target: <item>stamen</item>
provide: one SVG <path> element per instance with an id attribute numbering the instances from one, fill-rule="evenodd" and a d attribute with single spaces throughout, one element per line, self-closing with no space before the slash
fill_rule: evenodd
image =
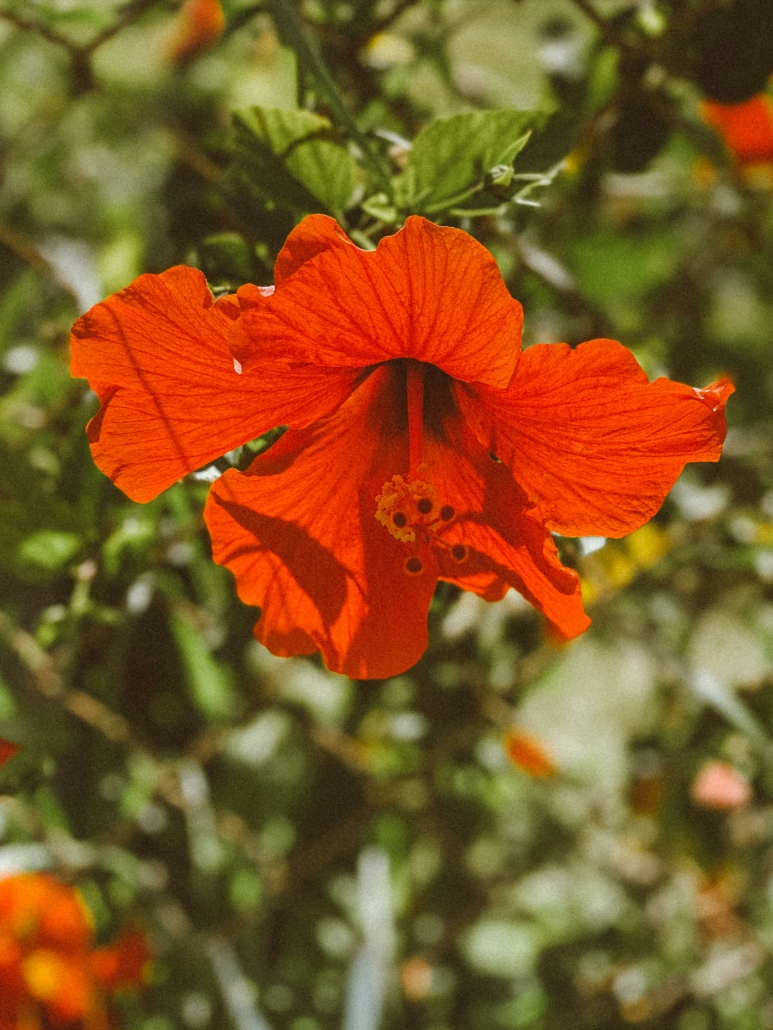
<path id="1" fill-rule="evenodd" d="M 446 504 L 440 509 L 439 516 L 442 521 L 450 521 L 455 515 L 455 510 L 452 505 Z"/>
<path id="2" fill-rule="evenodd" d="M 419 575 L 423 570 L 423 562 L 417 557 L 413 556 L 405 561 L 404 568 L 407 573 L 411 575 Z"/>
<path id="3" fill-rule="evenodd" d="M 409 462 L 411 475 L 415 474 L 422 462 L 423 410 L 424 388 L 424 366 L 420 362 L 409 359 L 406 363 L 406 378 L 409 444 Z"/>
<path id="4" fill-rule="evenodd" d="M 376 518 L 394 537 L 402 542 L 415 543 L 417 530 L 421 535 L 438 520 L 440 506 L 435 487 L 423 478 L 414 478 L 395 475 L 391 481 L 384 484 L 381 492 L 376 499 L 377 505 Z M 416 470 L 418 476 L 423 477 L 429 473 L 428 466 L 419 466 Z"/>

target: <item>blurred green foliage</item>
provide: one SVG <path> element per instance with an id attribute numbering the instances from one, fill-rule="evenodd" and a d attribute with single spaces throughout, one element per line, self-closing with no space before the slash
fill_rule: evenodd
<path id="1" fill-rule="evenodd" d="M 125 999 L 126 1030 L 333 1030 L 484 1030 L 645 1027 L 756 1030 L 773 1028 L 773 750 L 773 337 L 773 213 L 770 189 L 751 186 L 698 115 L 706 0 L 309 0 L 223 1 L 228 26 L 218 45 L 177 67 L 164 57 L 177 6 L 160 0 L 3 0 L 0 18 L 0 733 L 23 747 L 0 775 L 0 872 L 48 867 L 80 885 L 104 940 L 130 915 L 141 917 L 158 946 L 153 986 L 143 998 Z M 565 650 L 546 640 L 536 614 L 514 594 L 494 606 L 442 584 L 432 605 L 430 649 L 414 670 L 387 682 L 350 683 L 307 658 L 276 660 L 251 638 L 255 612 L 238 603 L 229 574 L 212 564 L 200 514 L 208 482 L 231 464 L 243 467 L 264 441 L 230 454 L 143 507 L 128 502 L 92 464 L 83 432 L 96 398 L 67 372 L 67 330 L 78 313 L 143 272 L 183 262 L 201 267 L 217 290 L 271 281 L 272 262 L 294 222 L 315 210 L 335 215 L 360 246 L 370 247 L 415 211 L 470 231 L 489 247 L 526 314 L 526 343 L 613 336 L 628 345 L 651 376 L 665 374 L 701 386 L 725 372 L 737 382 L 723 462 L 687 470 L 654 522 L 624 541 L 560 540 L 563 558 L 581 572 L 594 627 Z M 751 800 L 730 812 L 696 803 L 690 785 L 708 760 L 727 761 L 751 787 Z M 515 723 L 539 739 L 559 772 L 534 780 L 508 761 L 503 738 Z"/>

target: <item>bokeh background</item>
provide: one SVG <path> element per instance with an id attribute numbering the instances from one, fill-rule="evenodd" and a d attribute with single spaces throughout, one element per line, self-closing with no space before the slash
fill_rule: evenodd
<path id="1" fill-rule="evenodd" d="M 82 892 L 101 942 L 139 920 L 155 945 L 151 984 L 121 1002 L 115 1024 L 127 1030 L 554 1030 L 626 1027 L 757 1030 L 773 1027 L 773 225 L 773 131 L 756 130 L 754 154 L 729 150 L 710 126 L 705 102 L 762 104 L 773 61 L 768 0 L 302 0 L 222 0 L 223 26 L 203 4 L 142 0 L 1 0 L 0 10 L 0 734 L 22 747 L 0 774 L 0 875 L 47 869 Z M 580 572 L 593 627 L 569 647 L 552 642 L 537 614 L 515 593 L 494 606 L 441 583 L 430 613 L 430 648 L 416 667 L 390 681 L 349 682 L 312 659 L 275 659 L 251 637 L 257 612 L 238 603 L 230 574 L 212 564 L 200 513 L 210 480 L 272 442 L 260 439 L 180 482 L 147 506 L 132 504 L 93 466 L 83 432 L 96 398 L 68 373 L 68 329 L 78 314 L 141 274 L 182 262 L 201 267 L 216 291 L 271 281 L 273 259 L 293 224 L 313 210 L 335 214 L 361 246 L 371 246 L 413 210 L 468 230 L 489 247 L 526 315 L 525 344 L 613 337 L 628 345 L 651 377 L 664 374 L 702 387 L 723 373 L 735 379 L 725 454 L 720 464 L 688 467 L 656 519 L 624 541 L 558 540 L 563 559 Z"/>

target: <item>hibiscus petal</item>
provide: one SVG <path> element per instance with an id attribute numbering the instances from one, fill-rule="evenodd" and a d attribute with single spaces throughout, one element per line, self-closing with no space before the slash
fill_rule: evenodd
<path id="1" fill-rule="evenodd" d="M 101 409 L 87 427 L 95 463 L 134 500 L 147 502 L 182 476 L 277 425 L 305 426 L 336 407 L 350 392 L 356 374 L 330 369 L 255 367 L 238 375 L 227 342 L 228 331 L 240 311 L 232 296 L 214 302 L 203 275 L 195 269 L 178 266 L 158 275 L 143 275 L 124 290 L 92 308 L 75 323 L 71 339 L 73 376 L 87 378 L 101 401 Z"/>
<path id="2" fill-rule="evenodd" d="M 304 220 L 290 235 L 277 261 L 277 291 L 246 312 L 235 326 L 230 340 L 234 355 L 247 369 L 254 360 L 292 361 L 332 367 L 364 367 L 395 358 L 409 357 L 438 366 L 450 375 L 466 382 L 478 381 L 502 389 L 509 383 L 519 358 L 523 314 L 520 304 L 509 295 L 492 255 L 468 234 L 412 216 L 398 233 L 381 241 L 375 251 L 365 252 L 350 243 L 333 220 L 324 216 L 313 216 Z"/>
<path id="3" fill-rule="evenodd" d="M 455 510 L 455 518 L 437 535 L 445 546 L 436 548 L 440 577 L 491 601 L 500 600 L 509 587 L 513 587 L 548 618 L 562 637 L 571 638 L 584 631 L 591 622 L 583 609 L 578 577 L 573 571 L 561 565 L 553 539 L 541 520 L 539 511 L 532 505 L 505 465 L 494 460 L 458 417 L 446 419 L 444 440 L 430 438 L 426 443 L 425 458 L 442 504 L 450 504 Z M 453 556 L 454 545 L 466 548 L 465 557 L 459 562 Z"/>
<path id="4" fill-rule="evenodd" d="M 341 246 L 357 249 L 336 221 L 328 215 L 310 215 L 291 231 L 276 259 L 274 271 L 274 282 L 277 287 L 304 264 L 318 254 Z"/>
<path id="5" fill-rule="evenodd" d="M 204 514 L 213 542 L 213 558 L 235 573 L 240 599 L 263 609 L 255 628 L 256 637 L 276 655 L 307 654 L 319 649 L 329 669 L 357 678 L 385 678 L 404 671 L 418 660 L 427 644 L 427 613 L 437 578 L 437 567 L 428 559 L 421 575 L 411 576 L 404 571 L 405 548 L 376 521 L 376 498 L 384 483 L 408 465 L 404 396 L 399 392 L 397 371 L 385 365 L 373 372 L 335 414 L 302 431 L 289 431 L 264 455 L 259 456 L 245 475 L 232 469 L 213 484 Z"/>
<path id="6" fill-rule="evenodd" d="M 514 378 L 507 391 L 455 389 L 458 401 L 483 442 L 510 468 L 531 499 L 537 502 L 549 529 L 567 536 L 596 535 L 619 537 L 637 529 L 656 513 L 687 462 L 718 460 L 726 431 L 724 404 L 734 388 L 727 379 L 700 390 L 661 377 L 651 384 L 631 353 L 614 340 L 593 340 L 572 350 L 566 345 L 536 345 L 524 351 Z"/>

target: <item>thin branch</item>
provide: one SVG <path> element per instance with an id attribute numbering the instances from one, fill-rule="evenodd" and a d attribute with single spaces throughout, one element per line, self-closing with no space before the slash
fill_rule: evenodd
<path id="1" fill-rule="evenodd" d="M 589 0 L 572 0 L 575 4 L 597 27 L 607 41 L 626 49 L 640 51 L 645 49 L 640 38 L 628 33 L 621 31 L 598 13 Z"/>
<path id="2" fill-rule="evenodd" d="M 138 750 L 144 750 L 143 746 L 134 738 L 128 721 L 122 716 L 112 711 L 100 701 L 83 691 L 70 689 L 50 656 L 26 630 L 14 625 L 7 615 L 0 611 L 0 638 L 4 639 L 31 675 L 32 684 L 41 695 L 50 700 L 56 700 L 75 716 L 100 732 L 111 741 Z"/>
<path id="3" fill-rule="evenodd" d="M 0 10 L 0 18 L 8 22 L 23 31 L 29 31 L 54 44 L 64 47 L 72 52 L 75 48 L 72 42 L 50 29 L 42 23 L 32 21 L 17 13 L 6 10 Z"/>
<path id="4" fill-rule="evenodd" d="M 34 244 L 3 223 L 0 223 L 0 242 L 37 271 L 43 272 L 55 277 L 54 269 Z"/>
<path id="5" fill-rule="evenodd" d="M 89 55 L 105 42 L 126 26 L 130 24 L 158 2 L 158 0 L 134 0 L 120 10 L 114 22 L 85 45 L 80 46 L 40 22 L 31 20 L 15 12 L 0 9 L 0 18 L 9 22 L 17 28 L 34 33 L 52 43 L 64 47 L 74 54 Z"/>
<path id="6" fill-rule="evenodd" d="M 416 5 L 419 0 L 399 0 L 391 12 L 373 23 L 369 27 L 369 34 L 374 35 L 387 29 L 408 9 Z"/>
<path id="7" fill-rule="evenodd" d="M 158 3 L 158 0 L 133 0 L 128 4 L 120 9 L 116 18 L 112 25 L 105 29 L 84 46 L 78 49 L 83 55 L 90 55 L 100 46 L 128 25 L 135 21 L 147 10 Z"/>

